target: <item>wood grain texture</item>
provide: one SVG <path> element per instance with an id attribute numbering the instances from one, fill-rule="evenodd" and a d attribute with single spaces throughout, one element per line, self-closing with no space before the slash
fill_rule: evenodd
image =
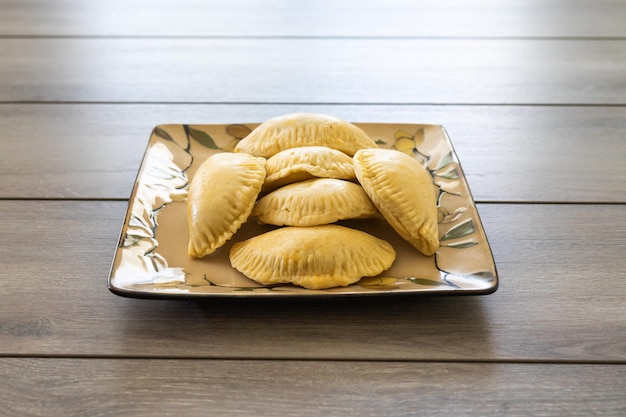
<path id="1" fill-rule="evenodd" d="M 518 40 L 408 39 L 129 39 L 58 39 L 40 38 L 34 39 L 0 39 L 0 96 L 2 101 L 159 102 L 348 103 L 401 103 L 558 104 L 626 104 L 626 41 Z"/>
<path id="2" fill-rule="evenodd" d="M 6 414 L 18 416 L 120 416 L 181 416 L 204 415 L 235 416 L 343 416 L 348 415 L 373 416 L 388 415 L 471 416 L 557 416 L 622 415 L 626 408 L 626 373 L 623 366 L 583 365 L 408 363 L 260 361 L 169 360 L 150 360 L 16 359 L 0 358 L 0 401 Z"/>
<path id="3" fill-rule="evenodd" d="M 35 0 L 9 1 L 0 1 L 0 35 L 25 36 L 291 36 L 388 36 L 533 37 L 606 37 L 625 36 L 624 17 L 626 13 L 626 5 L 618 0 L 539 1 L 511 0 L 504 1 L 490 0 L 471 1 L 445 0 L 412 1 L 406 0 L 372 1 L 319 0 L 314 2 L 296 2 L 285 0 L 265 0 L 260 7 L 257 2 L 246 0 L 217 1 L 187 0 L 131 0 L 115 0 L 87 7 L 79 0 L 67 0 L 48 3 Z"/>
<path id="4" fill-rule="evenodd" d="M 323 0 L 300 2 L 284 0 L 112 0 L 107 2 L 0 0 L 0 345 L 0 416 L 312 415 L 626 416 L 626 311 L 622 297 L 626 290 L 626 195 L 623 184 L 626 179 L 626 2 L 619 0 L 363 0 Z M 447 128 L 474 194 L 497 264 L 501 284 L 497 293 L 482 297 L 415 297 L 319 300 L 219 300 L 189 301 L 141 300 L 117 297 L 105 288 L 131 188 L 151 130 L 156 124 L 254 122 L 293 111 L 318 111 L 361 122 L 438 123 Z"/>
<path id="5" fill-rule="evenodd" d="M 626 108 L 618 107 L 399 106 L 264 105 L 260 106 L 222 105 L 33 105 L 0 104 L 0 177 L 0 198 L 127 198 L 130 194 L 152 127 L 165 123 L 215 123 L 258 122 L 277 115 L 300 111 L 322 112 L 339 116 L 352 121 L 402 123 L 431 123 L 444 125 L 450 136 L 476 200 L 480 201 L 605 202 L 626 202 L 623 185 L 626 180 L 626 142 L 622 139 L 626 126 Z"/>
<path id="6" fill-rule="evenodd" d="M 127 299 L 108 293 L 106 282 L 125 208 L 124 202 L 0 201 L 0 234 L 8 244 L 0 248 L 0 293 L 0 355 L 37 355 L 299 359 L 438 360 L 458 360 L 603 361 L 626 362 L 626 316 L 623 306 L 625 260 L 622 255 L 626 234 L 625 205 L 479 205 L 479 210 L 497 262 L 502 285 L 496 293 L 485 297 L 447 297 L 274 301 L 256 300 L 166 301 Z"/>

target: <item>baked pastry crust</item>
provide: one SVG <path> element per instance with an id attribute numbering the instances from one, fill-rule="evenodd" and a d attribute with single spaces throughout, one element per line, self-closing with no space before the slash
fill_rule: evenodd
<path id="1" fill-rule="evenodd" d="M 366 148 L 377 148 L 376 143 L 360 128 L 339 118 L 323 114 L 309 113 L 293 113 L 270 119 L 264 122 L 255 129 L 246 137 L 238 142 L 235 148 L 235 152 L 243 152 L 262 157 L 268 158 L 286 149 L 307 146 L 326 146 L 343 152 L 351 156 L 359 149 Z"/>
<path id="2" fill-rule="evenodd" d="M 208 158 L 198 169 L 191 181 L 187 201 L 187 211 L 189 234 L 188 254 L 192 257 L 199 258 L 211 254 L 228 241 L 248 218 L 259 194 L 265 177 L 265 159 L 242 153 L 231 153 L 226 152 L 215 154 Z"/>
<path id="3" fill-rule="evenodd" d="M 350 180 L 356 180 L 351 157 L 340 151 L 323 146 L 308 146 L 288 149 L 275 154 L 267 160 L 266 167 L 267 173 L 263 187 L 263 191 L 272 190 L 291 183 L 317 177 L 322 178 L 332 178 Z"/>
<path id="4" fill-rule="evenodd" d="M 322 225 L 311 227 L 283 227 L 234 244 L 230 252 L 231 265 L 248 277 L 264 285 L 269 285 L 290 283 L 310 289 L 321 289 L 351 285 L 366 276 L 375 276 L 389 268 L 395 260 L 396 253 L 393 247 L 387 242 L 362 231 L 337 225 Z"/>
<path id="5" fill-rule="evenodd" d="M 384 149 L 366 149 L 357 151 L 353 159 L 356 177 L 382 215 L 401 237 L 410 243 L 421 253 L 428 256 L 433 255 L 439 247 L 436 195 L 432 177 L 428 171 L 415 159 L 399 151 Z"/>
<path id="6" fill-rule="evenodd" d="M 348 181 L 330 178 L 317 178 L 289 184 L 274 191 L 259 199 L 252 212 L 252 216 L 262 223 L 280 226 L 312 226 L 332 223 L 346 219 L 357 219 L 374 218 L 378 216 L 378 211 L 366 193 L 360 185 Z"/>

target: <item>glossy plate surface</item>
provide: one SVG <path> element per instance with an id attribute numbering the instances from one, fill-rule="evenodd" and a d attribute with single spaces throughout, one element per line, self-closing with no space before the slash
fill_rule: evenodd
<path id="1" fill-rule="evenodd" d="M 432 173 L 435 187 L 439 195 L 438 202 L 440 249 L 433 257 L 425 257 L 403 240 L 382 220 L 362 220 L 341 223 L 366 231 L 391 243 L 397 252 L 397 258 L 393 266 L 378 277 L 367 277 L 348 287 L 319 290 L 309 290 L 288 285 L 265 287 L 247 278 L 231 267 L 228 254 L 233 242 L 244 240 L 270 228 L 248 221 L 223 248 L 214 254 L 201 259 L 192 259 L 187 254 L 188 229 L 186 213 L 186 199 L 188 184 L 200 164 L 213 153 L 232 151 L 236 143 L 259 124 L 222 125 L 158 125 L 152 132 L 132 193 L 113 262 L 108 284 L 111 291 L 122 296 L 150 298 L 205 297 L 303 297 L 451 294 L 490 294 L 498 288 L 498 279 L 493 257 L 478 213 L 461 167 L 445 130 L 438 125 L 354 123 L 370 135 L 383 148 L 393 148 L 411 155 L 422 163 Z"/>

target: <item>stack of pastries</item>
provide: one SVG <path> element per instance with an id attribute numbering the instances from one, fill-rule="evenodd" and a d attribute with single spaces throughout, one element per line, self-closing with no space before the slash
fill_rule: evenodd
<path id="1" fill-rule="evenodd" d="M 231 265 L 247 277 L 264 285 L 289 283 L 310 289 L 322 289 L 350 285 L 367 276 L 376 276 L 391 267 L 396 258 L 396 252 L 390 243 L 363 231 L 336 224 L 340 220 L 383 217 L 396 232 L 424 255 L 431 256 L 439 248 L 436 199 L 431 174 L 411 157 L 399 151 L 382 149 L 359 127 L 338 118 L 322 114 L 296 113 L 273 118 L 261 124 L 237 144 L 234 153 L 226 152 L 212 155 L 198 169 L 191 181 L 187 202 L 189 233 L 188 255 L 197 258 L 209 256 L 228 241 L 248 219 L 280 227 L 232 245 L 229 256 Z"/>

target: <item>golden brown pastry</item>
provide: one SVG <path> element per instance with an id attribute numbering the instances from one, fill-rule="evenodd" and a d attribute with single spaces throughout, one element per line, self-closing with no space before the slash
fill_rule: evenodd
<path id="1" fill-rule="evenodd" d="M 266 161 L 266 174 L 263 190 L 270 190 L 278 188 L 284 185 L 316 177 L 355 180 L 352 158 L 344 153 L 337 150 L 322 146 L 309 146 L 288 149 L 275 154 Z"/>
<path id="2" fill-rule="evenodd" d="M 240 227 L 247 219 L 251 212 L 257 197 L 260 192 L 265 176 L 265 159 L 242 153 L 231 153 L 225 152 L 212 155 L 200 166 L 191 181 L 187 201 L 187 208 L 189 231 L 188 255 L 198 258 L 212 253 L 225 243 Z"/>
<path id="3" fill-rule="evenodd" d="M 293 113 L 269 119 L 260 125 L 236 145 L 235 152 L 243 152 L 262 157 L 268 158 L 286 149 L 307 146 L 324 146 L 339 150 L 351 156 L 359 149 L 366 148 L 377 148 L 376 143 L 362 130 L 353 124 L 338 118 L 322 114 L 308 113 Z"/>
<path id="4" fill-rule="evenodd" d="M 378 212 L 368 196 L 360 185 L 348 181 L 329 178 L 316 178 L 287 185 L 271 192 L 259 200 L 252 211 L 252 216 L 262 223 L 275 225 L 304 226 L 310 226 L 333 223 L 339 220 L 359 218 L 359 219 L 376 217 Z"/>
<path id="5" fill-rule="evenodd" d="M 290 283 L 310 289 L 322 289 L 349 285 L 366 276 L 375 276 L 389 268 L 395 260 L 396 253 L 390 243 L 358 230 L 336 225 L 324 225 L 311 227 L 286 227 L 277 229 L 234 244 L 230 252 L 231 265 L 248 277 L 264 285 Z"/>
<path id="6" fill-rule="evenodd" d="M 397 233 L 410 243 L 420 252 L 428 256 L 434 254 L 439 247 L 436 196 L 432 177 L 428 171 L 420 165 L 418 161 L 408 155 L 395 150 L 377 149 L 364 149 L 357 152 L 353 159 L 355 171 L 357 178 L 375 205 L 390 225 L 395 229 Z"/>

